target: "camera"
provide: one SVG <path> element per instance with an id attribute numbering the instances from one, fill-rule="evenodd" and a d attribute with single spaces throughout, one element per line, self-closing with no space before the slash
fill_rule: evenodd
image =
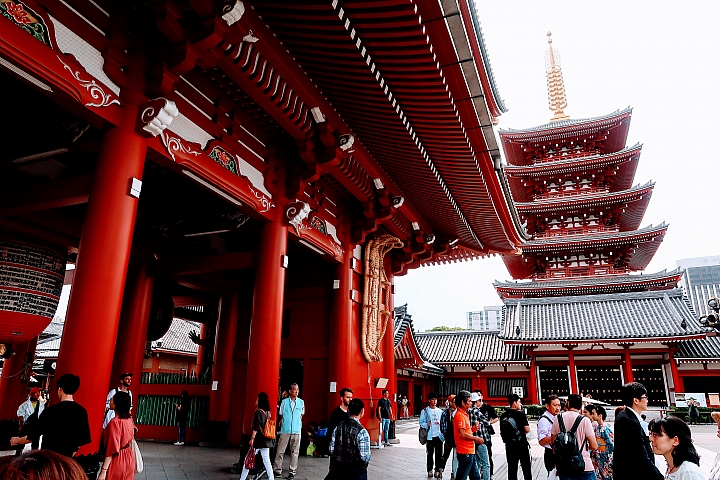
<path id="1" fill-rule="evenodd" d="M 706 327 L 706 336 L 717 336 L 720 329 L 720 299 L 713 297 L 708 300 L 707 304 L 711 311 L 710 313 L 700 316 L 699 323 L 704 327 Z"/>

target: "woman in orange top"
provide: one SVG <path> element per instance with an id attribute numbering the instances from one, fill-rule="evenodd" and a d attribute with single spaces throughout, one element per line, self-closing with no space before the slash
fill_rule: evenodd
<path id="1" fill-rule="evenodd" d="M 470 392 L 463 390 L 457 394 L 454 400 L 457 407 L 457 411 L 453 420 L 454 436 L 458 461 L 456 480 L 466 480 L 470 476 L 471 480 L 479 480 L 481 479 L 477 464 L 475 460 L 475 444 L 483 444 L 484 440 L 480 437 L 473 436 L 473 432 L 478 430 L 478 425 L 471 426 L 467 411 L 472 405 Z"/>
<path id="2" fill-rule="evenodd" d="M 135 426 L 130 414 L 131 402 L 129 394 L 124 392 L 118 391 L 110 401 L 110 408 L 115 411 L 115 416 L 108 424 L 104 432 L 104 443 L 107 447 L 106 454 L 98 480 L 133 480 L 135 473 L 135 461 L 131 444 L 134 436 Z"/>

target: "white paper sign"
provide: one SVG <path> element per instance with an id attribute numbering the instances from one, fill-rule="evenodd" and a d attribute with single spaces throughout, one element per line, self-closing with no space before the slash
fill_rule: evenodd
<path id="1" fill-rule="evenodd" d="M 211 388 L 213 391 L 217 391 L 218 389 L 218 381 L 213 381 L 212 384 Z"/>
<path id="2" fill-rule="evenodd" d="M 336 393 L 337 391 L 336 382 L 330 382 L 330 393 Z"/>

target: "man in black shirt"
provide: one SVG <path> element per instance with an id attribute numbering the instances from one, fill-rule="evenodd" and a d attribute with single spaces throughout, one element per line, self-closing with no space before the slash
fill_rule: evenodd
<path id="1" fill-rule="evenodd" d="M 508 397 L 509 409 L 500 417 L 500 427 L 502 439 L 505 444 L 506 450 L 506 456 L 508 467 L 508 480 L 517 480 L 518 462 L 520 463 L 523 472 L 524 480 L 532 480 L 531 463 L 529 445 L 526 435 L 531 431 L 526 416 L 522 411 L 522 406 L 518 394 L 510 394 Z"/>
<path id="2" fill-rule="evenodd" d="M 42 436 L 42 448 L 71 458 L 81 446 L 91 442 L 91 437 L 87 411 L 73 400 L 73 396 L 80 387 L 80 378 L 72 374 L 65 374 L 57 379 L 56 383 L 58 390 L 59 403 L 46 408 L 41 415 L 29 434 L 23 437 L 13 437 L 10 445 L 18 445 L 30 443 L 37 440 Z"/>
<path id="3" fill-rule="evenodd" d="M 491 425 L 489 427 L 490 440 L 486 443 L 488 452 L 490 467 L 490 476 L 494 475 L 494 466 L 492 448 L 492 436 L 495 432 L 495 431 L 492 425 L 493 424 L 499 421 L 499 419 L 494 407 L 484 402 L 482 390 L 477 389 L 472 392 L 478 394 L 480 404 L 479 408 L 481 413 L 486 417 Z"/>
<path id="4" fill-rule="evenodd" d="M 328 429 L 328 435 L 332 438 L 335 429 L 339 423 L 350 419 L 350 416 L 348 412 L 348 407 L 353 398 L 353 391 L 349 388 L 342 388 L 339 393 L 341 401 L 340 405 L 331 412 Z M 336 477 L 336 473 L 337 467 L 332 457 L 331 456 L 329 470 L 325 480 L 334 480 Z"/>
<path id="5" fill-rule="evenodd" d="M 383 390 L 382 393 L 383 397 L 378 401 L 377 408 L 377 417 L 380 421 L 380 436 L 378 444 L 386 446 L 392 446 L 389 440 L 389 431 L 391 420 L 394 420 L 391 403 L 389 400 L 389 390 Z M 382 440 L 382 443 L 379 441 Z"/>

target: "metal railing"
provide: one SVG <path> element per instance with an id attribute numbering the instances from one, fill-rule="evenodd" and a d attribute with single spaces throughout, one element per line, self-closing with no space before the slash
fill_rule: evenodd
<path id="1" fill-rule="evenodd" d="M 173 384 L 196 385 L 207 385 L 211 383 L 211 375 L 209 371 L 197 376 L 194 371 L 187 373 L 167 373 L 161 372 L 157 373 L 149 372 L 143 372 L 141 378 L 141 384 Z"/>
<path id="2" fill-rule="evenodd" d="M 177 409 L 176 404 L 180 404 L 180 396 L 165 395 L 167 396 L 140 395 L 138 399 L 136 424 L 160 426 L 177 426 Z M 204 427 L 207 420 L 209 407 L 209 397 L 205 396 L 200 396 L 196 397 L 191 397 L 191 405 L 187 423 L 187 428 Z"/>

